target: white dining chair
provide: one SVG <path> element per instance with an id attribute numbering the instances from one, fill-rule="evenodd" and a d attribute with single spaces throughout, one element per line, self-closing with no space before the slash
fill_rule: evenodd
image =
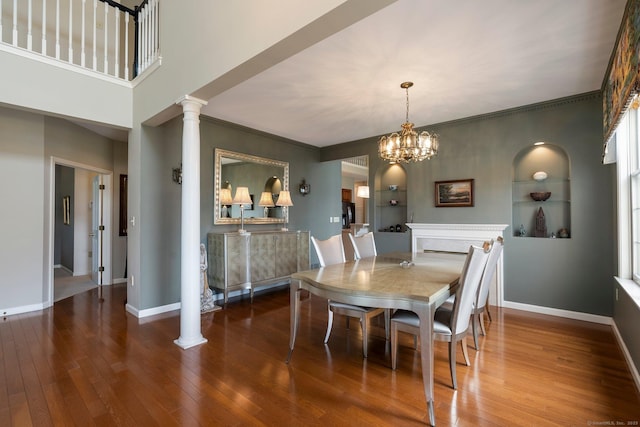
<path id="1" fill-rule="evenodd" d="M 487 265 L 484 271 L 473 306 L 472 315 L 472 330 L 475 350 L 479 350 L 478 339 L 478 326 L 483 336 L 486 336 L 486 331 L 483 313 L 486 311 L 488 315 L 488 300 L 491 284 L 495 275 L 496 267 L 503 250 L 504 244 L 503 237 L 499 236 L 491 242 L 491 251 L 488 258 Z M 451 295 L 440 309 L 448 309 L 452 311 L 455 295 Z M 489 319 L 491 320 L 490 314 Z"/>
<path id="2" fill-rule="evenodd" d="M 456 291 L 456 298 L 453 305 L 453 310 L 436 310 L 434 318 L 433 331 L 433 340 L 449 342 L 449 362 L 453 388 L 457 390 L 456 367 L 456 352 L 457 342 L 461 343 L 462 350 L 466 365 L 470 366 L 466 342 L 466 338 L 470 329 L 470 321 L 473 304 L 489 255 L 490 243 L 486 242 L 484 247 L 471 246 L 464 264 Z M 391 361 L 393 370 L 397 368 L 398 331 L 418 335 L 420 326 L 419 319 L 415 312 L 404 310 L 398 310 L 391 318 Z"/>
<path id="3" fill-rule="evenodd" d="M 377 255 L 377 251 L 373 232 L 368 232 L 361 235 L 355 236 L 352 234 L 348 234 L 350 240 L 353 247 L 356 259 L 357 259 L 375 256 Z"/>
<path id="4" fill-rule="evenodd" d="M 334 313 L 337 314 L 347 316 L 347 323 L 349 317 L 354 317 L 359 319 L 361 324 L 363 340 L 363 357 L 366 358 L 368 354 L 368 333 L 371 319 L 386 311 L 381 308 L 365 307 L 328 300 L 328 321 L 326 334 L 323 342 L 327 345 L 331 332 L 333 323 Z M 319 240 L 312 236 L 310 237 L 317 254 L 321 267 L 334 264 L 343 263 L 346 261 L 342 239 L 342 235 L 335 235 L 325 240 Z M 385 327 L 387 338 L 389 329 Z"/>

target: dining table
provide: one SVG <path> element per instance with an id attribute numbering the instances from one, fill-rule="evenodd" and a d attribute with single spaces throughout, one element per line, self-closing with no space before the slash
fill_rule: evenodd
<path id="1" fill-rule="evenodd" d="M 334 301 L 356 305 L 389 309 L 401 309 L 413 311 L 418 315 L 420 322 L 420 346 L 423 383 L 430 425 L 435 425 L 433 384 L 434 386 L 433 369 L 434 360 L 433 345 L 433 321 L 435 310 L 454 292 L 466 258 L 466 254 L 443 252 L 398 252 L 379 255 L 294 273 L 291 275 L 290 296 L 290 334 L 289 351 L 286 362 L 290 362 L 294 347 L 300 319 L 300 291 L 304 289 L 315 295 Z"/>

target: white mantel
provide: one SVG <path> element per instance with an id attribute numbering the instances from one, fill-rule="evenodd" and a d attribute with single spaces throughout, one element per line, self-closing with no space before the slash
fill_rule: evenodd
<path id="1" fill-rule="evenodd" d="M 509 224 L 438 224 L 416 223 L 406 223 L 411 231 L 412 252 L 435 251 L 442 251 L 467 253 L 471 245 L 482 246 L 482 242 L 504 236 L 504 231 Z M 497 268 L 494 280 L 494 286 L 490 293 L 490 304 L 499 306 L 503 306 L 504 273 L 503 256 L 501 255 L 496 268 Z M 509 248 L 505 248 L 503 253 Z"/>

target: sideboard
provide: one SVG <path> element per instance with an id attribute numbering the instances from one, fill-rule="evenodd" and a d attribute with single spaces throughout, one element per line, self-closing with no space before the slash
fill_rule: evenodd
<path id="1" fill-rule="evenodd" d="M 224 233 L 208 233 L 208 254 L 209 284 L 223 292 L 225 307 L 228 302 L 229 291 L 249 289 L 252 301 L 255 288 L 288 280 L 290 275 L 295 272 L 309 269 L 310 264 L 309 239 L 310 233 L 306 231 L 259 231 L 261 232 L 241 233 L 236 232 Z"/>

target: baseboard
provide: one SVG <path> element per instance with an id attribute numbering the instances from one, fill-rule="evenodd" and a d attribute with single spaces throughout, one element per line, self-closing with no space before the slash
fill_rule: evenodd
<path id="1" fill-rule="evenodd" d="M 640 393 L 640 374 L 636 368 L 633 360 L 617 327 L 617 326 L 614 320 L 612 323 L 612 328 L 613 330 L 619 345 L 623 352 L 625 359 L 630 370 L 637 389 Z"/>
<path id="2" fill-rule="evenodd" d="M 170 304 L 162 306 L 155 307 L 148 309 L 139 310 L 129 304 L 126 304 L 126 310 L 133 315 L 138 318 L 143 318 L 160 314 L 172 311 L 179 310 L 181 307 L 181 302 Z"/>
<path id="3" fill-rule="evenodd" d="M 117 278 L 112 280 L 112 284 L 128 283 L 127 282 L 127 278 Z"/>
<path id="4" fill-rule="evenodd" d="M 601 324 L 610 325 L 613 323 L 613 319 L 610 317 L 566 310 L 533 305 L 507 301 L 504 301 L 503 307 L 549 315 Z"/>
<path id="5" fill-rule="evenodd" d="M 0 316 L 7 316 L 42 310 L 46 308 L 43 302 L 38 304 L 35 304 L 16 307 L 4 308 L 0 308 Z"/>

